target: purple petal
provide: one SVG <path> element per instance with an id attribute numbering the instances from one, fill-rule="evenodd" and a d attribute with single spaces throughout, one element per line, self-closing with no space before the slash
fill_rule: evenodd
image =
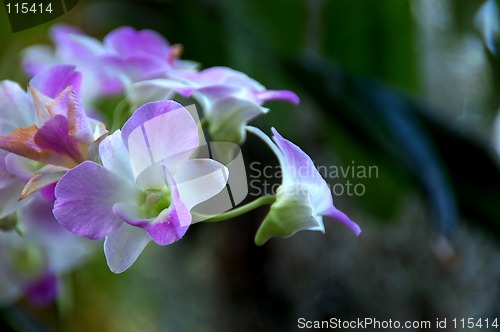
<path id="1" fill-rule="evenodd" d="M 55 194 L 55 190 L 57 183 L 53 183 L 45 187 L 40 190 L 41 195 L 43 196 L 46 201 L 52 204 L 54 203 L 56 199 Z"/>
<path id="2" fill-rule="evenodd" d="M 84 35 L 84 33 L 78 28 L 74 26 L 63 24 L 56 24 L 50 28 L 49 34 L 53 42 L 56 44 L 60 43 L 63 40 L 69 35 L 73 34 L 80 35 Z"/>
<path id="3" fill-rule="evenodd" d="M 128 223 L 123 223 L 120 227 L 106 237 L 104 244 L 104 251 L 108 265 L 111 271 L 115 273 L 121 273 L 129 268 L 136 260 L 140 254 L 151 240 L 147 233 L 143 229 L 126 224 Z"/>
<path id="4" fill-rule="evenodd" d="M 265 90 L 267 91 L 258 92 L 257 94 L 257 98 L 260 104 L 266 101 L 275 100 L 282 100 L 287 101 L 293 104 L 297 105 L 301 102 L 299 98 L 294 92 L 286 90 Z"/>
<path id="5" fill-rule="evenodd" d="M 354 232 L 356 236 L 359 236 L 362 231 L 358 224 L 357 224 L 350 219 L 346 214 L 341 211 L 337 209 L 332 205 L 327 211 L 325 211 L 324 215 L 335 219 L 339 221 L 345 225 Z"/>
<path id="6" fill-rule="evenodd" d="M 172 101 L 161 101 L 148 103 L 139 108 L 124 125 L 122 131 L 122 138 L 129 151 L 131 161 L 133 170 L 136 177 L 147 168 L 156 163 L 163 160 L 168 159 L 167 166 L 173 168 L 178 161 L 188 159 L 189 157 L 198 146 L 198 128 L 190 113 L 179 104 Z"/>
<path id="7" fill-rule="evenodd" d="M 60 224 L 73 233 L 92 239 L 102 239 L 116 229 L 122 224 L 122 220 L 113 213 L 113 206 L 119 202 L 134 202 L 138 194 L 135 189 L 127 180 L 119 177 L 103 167 L 90 161 L 86 161 L 69 171 L 59 180 L 55 192 L 56 199 L 53 212 Z"/>
<path id="8" fill-rule="evenodd" d="M 74 138 L 69 135 L 69 130 L 68 119 L 61 115 L 56 115 L 45 123 L 37 132 L 35 135 L 34 140 L 39 148 L 51 150 L 62 155 L 66 155 L 77 163 L 81 163 L 84 159 Z"/>
<path id="9" fill-rule="evenodd" d="M 61 33 L 56 36 L 54 42 L 56 45 L 56 54 L 58 57 L 60 62 L 75 64 L 79 66 L 84 66 L 89 64 L 96 65 L 96 61 L 97 57 L 106 53 L 105 49 L 101 42 L 96 39 L 77 32 L 64 32 L 66 33 Z"/>
<path id="10" fill-rule="evenodd" d="M 38 307 L 41 307 L 49 305 L 56 299 L 58 291 L 58 285 L 56 276 L 48 273 L 38 280 L 32 284 L 28 285 L 25 289 L 25 293 L 29 301 L 34 305 Z"/>
<path id="11" fill-rule="evenodd" d="M 125 57 L 118 55 L 107 55 L 100 58 L 104 64 L 111 69 L 111 71 L 122 78 L 122 83 L 127 86 L 135 82 L 162 77 L 168 69 L 167 63 L 159 59 L 144 55 L 136 55 Z"/>
<path id="12" fill-rule="evenodd" d="M 142 30 L 138 31 L 131 27 L 121 27 L 110 32 L 104 39 L 104 43 L 117 54 L 124 56 L 128 56 L 142 54 L 149 54 L 167 60 L 167 56 L 169 52 L 169 44 L 161 35 L 154 31 L 150 30 Z"/>
<path id="13" fill-rule="evenodd" d="M 293 184 L 297 184 L 297 183 L 314 186 L 320 186 L 322 187 L 327 186 L 325 180 L 322 178 L 310 157 L 296 145 L 283 137 L 272 127 L 273 139 L 284 155 L 286 160 L 286 165 L 281 165 L 283 168 L 283 185 Z"/>
<path id="14" fill-rule="evenodd" d="M 47 68 L 30 80 L 30 85 L 45 95 L 53 99 L 55 99 L 63 90 L 69 86 L 73 86 L 73 90 L 78 96 L 80 93 L 80 88 L 82 77 L 80 73 L 76 71 L 74 66 L 68 65 L 59 65 Z"/>

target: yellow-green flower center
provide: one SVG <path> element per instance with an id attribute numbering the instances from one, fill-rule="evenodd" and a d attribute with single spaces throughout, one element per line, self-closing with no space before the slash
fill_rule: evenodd
<path id="1" fill-rule="evenodd" d="M 170 207 L 171 203 L 171 193 L 169 188 L 167 187 L 161 189 L 148 189 L 143 192 L 142 203 L 140 207 L 141 211 L 145 214 L 146 218 L 152 218 L 157 216 L 164 210 Z"/>

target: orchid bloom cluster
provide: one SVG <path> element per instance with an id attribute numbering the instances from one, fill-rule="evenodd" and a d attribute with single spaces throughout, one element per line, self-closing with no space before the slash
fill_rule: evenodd
<path id="1" fill-rule="evenodd" d="M 180 59 L 183 47 L 170 44 L 157 32 L 123 27 L 111 32 L 101 41 L 86 35 L 75 27 L 59 25 L 52 28 L 51 35 L 54 46 L 36 45 L 24 50 L 23 67 L 30 80 L 26 91 L 17 83 L 8 80 L 0 81 L 0 245 L 0 301 L 23 292 L 40 304 L 55 297 L 57 277 L 77 265 L 86 254 L 84 238 L 104 241 L 104 251 L 110 271 L 121 273 L 132 265 L 149 242 L 166 245 L 181 239 L 194 222 L 226 220 L 264 204 L 272 204 L 254 239 L 260 246 L 272 237 L 288 237 L 301 230 L 324 231 L 323 216 L 332 217 L 343 223 L 358 235 L 361 228 L 333 205 L 332 193 L 307 154 L 272 128 L 272 140 L 258 128 L 247 125 L 253 118 L 270 111 L 262 105 L 270 99 L 299 104 L 298 96 L 290 91 L 269 90 L 243 73 L 222 66 L 200 70 L 195 62 Z M 282 169 L 282 183 L 275 195 L 264 196 L 237 208 L 248 192 L 243 161 L 238 145 L 245 143 L 247 132 L 256 135 L 276 154 Z M 111 96 L 121 98 L 113 116 L 126 120 L 116 128 L 108 127 L 99 109 L 99 102 Z M 201 121 L 194 106 L 184 106 L 173 100 L 179 97 L 196 100 L 202 111 Z"/>

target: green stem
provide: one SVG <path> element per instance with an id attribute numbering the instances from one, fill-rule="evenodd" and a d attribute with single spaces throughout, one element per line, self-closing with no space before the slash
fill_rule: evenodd
<path id="1" fill-rule="evenodd" d="M 121 101 L 120 101 L 116 107 L 113 113 L 113 117 L 112 121 L 111 132 L 113 132 L 121 127 L 121 121 L 124 114 L 128 106 L 128 101 L 129 100 L 125 99 Z"/>
<path id="2" fill-rule="evenodd" d="M 221 214 L 207 219 L 202 222 L 217 222 L 222 221 L 233 218 L 248 212 L 257 208 L 263 205 L 270 204 L 274 203 L 276 200 L 276 196 L 272 195 L 266 195 L 268 196 L 263 196 L 249 203 L 237 208 Z M 196 216 L 202 216 L 198 214 L 194 213 Z"/>

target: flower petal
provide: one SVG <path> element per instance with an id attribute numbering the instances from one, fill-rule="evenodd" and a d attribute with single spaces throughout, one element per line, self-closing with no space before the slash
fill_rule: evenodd
<path id="1" fill-rule="evenodd" d="M 258 102 L 261 103 L 272 100 L 284 100 L 296 105 L 300 103 L 300 100 L 298 96 L 294 92 L 286 90 L 265 90 L 267 91 L 258 92 L 257 95 Z"/>
<path id="2" fill-rule="evenodd" d="M 350 219 L 346 214 L 341 211 L 337 209 L 332 205 L 327 211 L 325 211 L 323 215 L 328 216 L 335 219 L 339 221 L 345 225 L 354 232 L 356 236 L 359 236 L 362 231 L 358 224 L 357 224 Z"/>
<path id="3" fill-rule="evenodd" d="M 11 175 L 15 177 L 25 183 L 27 183 L 33 175 L 36 168 L 36 162 L 12 153 L 8 153 L 5 157 L 5 163 L 6 171 Z"/>
<path id="4" fill-rule="evenodd" d="M 126 148 L 122 139 L 121 132 L 119 129 L 112 134 L 103 139 L 99 145 L 99 153 L 103 166 L 112 172 L 124 178 L 129 179 L 133 179 L 132 169 L 130 165 L 130 159 L 127 148 Z"/>
<path id="5" fill-rule="evenodd" d="M 36 119 L 36 113 L 34 107 L 27 94 L 17 83 L 8 80 L 0 81 L 0 135 L 10 135 L 17 127 L 26 127 L 35 123 Z"/>
<path id="6" fill-rule="evenodd" d="M 125 179 L 121 178 L 105 168 L 88 160 L 69 171 L 60 179 L 55 191 L 56 199 L 53 212 L 60 224 L 73 233 L 92 239 L 102 239 L 116 229 L 122 224 L 122 220 L 113 213 L 113 206 L 119 202 L 134 202 L 138 195 L 136 188 Z"/>
<path id="7" fill-rule="evenodd" d="M 180 239 L 186 232 L 191 222 L 191 214 L 187 208 L 181 200 L 175 185 L 170 185 L 171 193 L 171 203 L 170 207 L 162 211 L 159 216 L 153 219 L 140 219 L 137 208 L 131 205 L 119 203 L 115 205 L 114 210 L 117 215 L 129 224 L 144 229 L 149 235 L 153 241 L 160 245 L 168 245 Z"/>
<path id="8" fill-rule="evenodd" d="M 123 223 L 120 227 L 107 236 L 104 243 L 104 251 L 108 265 L 111 271 L 115 273 L 121 273 L 128 269 L 133 264 L 144 249 L 151 239 L 143 229 L 126 224 L 128 223 Z"/>
<path id="9" fill-rule="evenodd" d="M 189 97 L 194 90 L 194 88 L 177 81 L 165 79 L 153 79 L 135 83 L 129 88 L 127 97 L 135 108 L 140 106 L 148 102 L 171 99 L 171 96 L 176 92 L 185 97 Z"/>
<path id="10" fill-rule="evenodd" d="M 75 66 L 67 65 L 59 65 L 47 68 L 31 79 L 29 85 L 33 87 L 43 94 L 53 99 L 55 99 L 63 90 L 69 86 L 73 86 L 73 90 L 78 96 L 80 93 L 80 88 L 82 77 L 80 73 L 75 70 Z"/>
<path id="11" fill-rule="evenodd" d="M 22 51 L 22 67 L 27 76 L 32 77 L 36 75 L 46 68 L 58 64 L 58 60 L 55 55 L 52 47 L 45 45 L 34 45 L 27 48 Z"/>
<path id="12" fill-rule="evenodd" d="M 33 125 L 25 128 L 17 128 L 8 136 L 0 136 L 0 148 L 26 158 L 39 161 L 44 160 L 49 157 L 50 153 L 49 151 L 43 151 L 38 147 L 34 141 L 34 138 L 37 132 L 37 127 Z"/>
<path id="13" fill-rule="evenodd" d="M 118 54 L 126 56 L 141 54 L 146 54 L 153 55 L 166 60 L 169 52 L 169 44 L 161 35 L 154 31 L 145 29 L 138 31 L 131 27 L 121 27 L 110 32 L 103 40 L 106 46 Z"/>
<path id="14" fill-rule="evenodd" d="M 56 115 L 45 123 L 37 132 L 34 137 L 34 141 L 39 148 L 53 151 L 61 155 L 64 155 L 72 159 L 74 162 L 79 163 L 85 160 L 80 151 L 74 138 L 69 135 L 69 128 L 68 119 L 62 115 Z"/>
<path id="15" fill-rule="evenodd" d="M 178 161 L 188 159 L 198 146 L 198 128 L 194 120 L 188 111 L 179 104 L 172 101 L 149 102 L 137 109 L 128 121 L 124 124 L 122 131 L 122 138 L 129 151 L 132 167 L 136 177 L 147 168 L 159 161 L 168 160 L 167 165 L 170 169 L 174 168 Z"/>
<path id="16" fill-rule="evenodd" d="M 72 86 L 69 86 L 61 92 L 56 98 L 47 105 L 47 108 L 52 115 L 60 114 L 68 118 L 67 119 L 69 128 L 69 135 L 82 142 L 88 143 L 93 141 L 93 135 L 88 118 L 81 106 L 77 96 L 74 92 Z"/>
<path id="17" fill-rule="evenodd" d="M 210 159 L 196 159 L 189 160 L 181 164 L 179 171 L 174 174 L 174 177 L 181 200 L 189 211 L 198 204 L 205 201 L 219 193 L 226 186 L 229 176 L 228 169 L 222 164 Z"/>
<path id="18" fill-rule="evenodd" d="M 65 174 L 68 169 L 67 168 L 51 165 L 47 165 L 35 173 L 30 179 L 24 188 L 20 195 L 19 200 L 21 200 L 34 193 L 50 185 L 54 184 Z"/>
<path id="19" fill-rule="evenodd" d="M 310 191 L 314 191 L 314 196 L 328 194 L 327 196 L 332 196 L 325 180 L 322 178 L 310 157 L 296 145 L 283 137 L 272 127 L 273 138 L 276 143 L 285 156 L 286 161 L 286 165 L 281 165 L 283 169 L 283 186 L 298 184 L 308 185 Z"/>
<path id="20" fill-rule="evenodd" d="M 246 140 L 246 133 L 245 128 L 250 121 L 258 116 L 267 112 L 267 110 L 252 102 L 231 97 L 225 97 L 217 100 L 211 107 L 211 112 L 207 117 L 209 120 L 209 131 L 214 141 L 223 142 L 231 142 L 236 144 L 240 144 Z"/>

